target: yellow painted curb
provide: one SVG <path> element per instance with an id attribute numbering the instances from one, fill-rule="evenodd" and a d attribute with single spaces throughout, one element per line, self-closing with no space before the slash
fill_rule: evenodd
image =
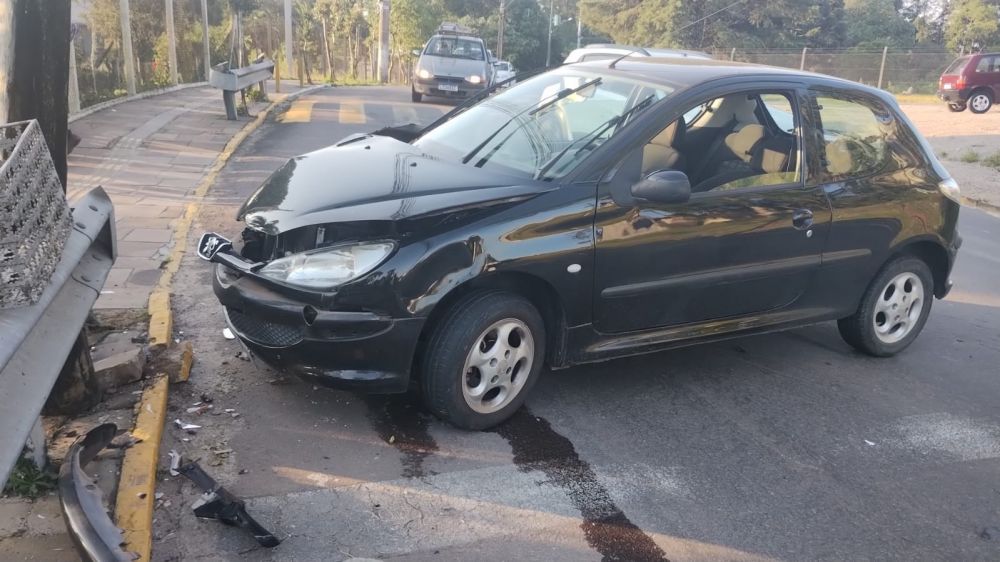
<path id="1" fill-rule="evenodd" d="M 151 293 L 148 303 L 149 320 L 148 335 L 149 346 L 152 348 L 171 345 L 172 333 L 172 314 L 170 306 L 170 294 L 168 289 L 158 288 Z"/>
<path id="2" fill-rule="evenodd" d="M 131 434 L 141 441 L 126 450 L 119 481 L 115 511 L 118 525 L 123 531 L 125 550 L 139 554 L 139 561 L 148 561 L 151 555 L 152 541 L 152 520 L 159 446 L 164 428 L 168 391 L 168 376 L 160 374 L 154 383 L 145 390 L 140 401 L 134 429 Z"/>

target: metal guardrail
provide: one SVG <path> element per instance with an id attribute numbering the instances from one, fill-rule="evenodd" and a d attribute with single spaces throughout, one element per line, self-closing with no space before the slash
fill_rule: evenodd
<path id="1" fill-rule="evenodd" d="M 59 186 L 58 204 L 52 214 L 56 219 L 51 222 L 32 220 L 14 234 L 24 243 L 18 245 L 13 237 L 4 240 L 7 249 L 17 247 L 22 266 L 50 258 L 54 263 L 49 276 L 33 276 L 32 283 L 38 283 L 40 290 L 23 292 L 25 277 L 7 279 L 0 289 L 21 295 L 17 303 L 0 311 L 0 428 L 0 489 L 4 484 L 24 445 L 95 301 L 98 297 L 116 256 L 115 227 L 112 202 L 102 188 L 95 188 L 74 202 L 70 210 Z M 6 163 L 24 170 L 43 169 L 52 164 L 47 150 L 19 152 L 15 145 Z M 34 245 L 37 240 L 49 240 L 51 233 L 43 231 L 62 224 L 59 209 L 65 212 L 69 226 L 60 254 L 54 246 L 48 245 L 46 254 L 36 255 Z M 52 187 L 30 174 L 14 174 L 16 182 L 28 182 L 19 186 L 27 199 L 49 197 L 41 191 Z M 23 210 L 25 203 L 23 198 L 3 199 L 0 209 L 0 222 Z M 34 142 L 23 135 L 17 144 Z M 22 156 L 31 154 L 31 158 L 23 161 L 13 160 Z M 26 255 L 36 256 L 24 262 Z M 23 131 L 33 130 L 30 124 Z M 12 257 L 7 264 L 16 262 Z"/>
<path id="2" fill-rule="evenodd" d="M 275 65 L 273 61 L 263 57 L 249 66 L 231 69 L 228 62 L 217 64 L 210 69 L 209 84 L 214 87 L 222 90 L 228 120 L 237 120 L 235 101 L 235 93 L 257 83 L 261 83 L 261 91 L 264 92 L 263 82 L 272 76 Z"/>

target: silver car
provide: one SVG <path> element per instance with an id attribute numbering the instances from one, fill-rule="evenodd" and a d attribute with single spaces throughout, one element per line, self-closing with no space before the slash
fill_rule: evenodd
<path id="1" fill-rule="evenodd" d="M 414 51 L 419 57 L 412 79 L 411 94 L 412 102 L 420 102 L 424 96 L 430 96 L 452 98 L 467 98 L 492 85 L 494 78 L 494 70 L 486 46 L 481 38 L 443 28 L 427 42 L 422 51 Z"/>
<path id="2" fill-rule="evenodd" d="M 625 55 L 640 57 L 678 58 L 712 59 L 709 54 L 698 51 L 658 48 L 648 48 L 614 44 L 592 44 L 572 50 L 564 61 L 564 64 L 597 60 L 609 60 L 619 58 Z"/>

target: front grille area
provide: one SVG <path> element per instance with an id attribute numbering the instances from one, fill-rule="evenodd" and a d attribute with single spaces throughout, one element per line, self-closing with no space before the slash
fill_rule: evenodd
<path id="1" fill-rule="evenodd" d="M 465 80 L 463 77 L 455 77 L 449 76 L 435 75 L 435 80 L 440 83 L 447 84 L 462 85 Z"/>
<path id="2" fill-rule="evenodd" d="M 270 347 L 286 347 L 297 344 L 303 340 L 303 328 L 294 326 L 273 323 L 249 316 L 233 309 L 227 308 L 228 317 L 234 329 L 242 336 L 255 343 Z"/>

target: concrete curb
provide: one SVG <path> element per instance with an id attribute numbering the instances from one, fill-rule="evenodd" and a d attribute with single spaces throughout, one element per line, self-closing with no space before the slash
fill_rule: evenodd
<path id="1" fill-rule="evenodd" d="M 1000 217 L 1000 206 L 990 202 L 980 199 L 974 199 L 969 197 L 961 196 L 962 204 L 971 207 L 976 208 L 994 216 Z"/>
<path id="2" fill-rule="evenodd" d="M 156 382 L 144 390 L 132 435 L 143 439 L 140 443 L 127 450 L 121 471 L 115 513 L 118 526 L 123 529 L 127 550 L 138 553 L 138 561 L 150 560 L 152 545 L 152 525 L 157 464 L 164 428 L 170 375 L 159 372 Z M 192 201 L 187 204 L 185 211 L 174 230 L 174 246 L 160 279 L 148 302 L 150 347 L 166 347 L 172 344 L 172 313 L 170 305 L 170 296 L 172 281 L 186 252 L 188 235 L 205 196 L 228 161 L 246 138 L 258 128 L 279 105 L 327 86 L 319 85 L 292 93 L 272 103 L 230 140 L 196 188 Z M 185 349 L 180 370 L 174 377 L 178 382 L 187 380 L 193 360 L 193 352 Z"/>
<path id="3" fill-rule="evenodd" d="M 72 123 L 77 120 L 97 112 L 120 104 L 192 88 L 208 86 L 208 82 L 199 82 L 195 83 L 185 84 L 151 90 L 137 94 L 133 96 L 126 96 L 109 100 L 84 108 L 79 112 L 69 116 L 68 122 Z"/>

